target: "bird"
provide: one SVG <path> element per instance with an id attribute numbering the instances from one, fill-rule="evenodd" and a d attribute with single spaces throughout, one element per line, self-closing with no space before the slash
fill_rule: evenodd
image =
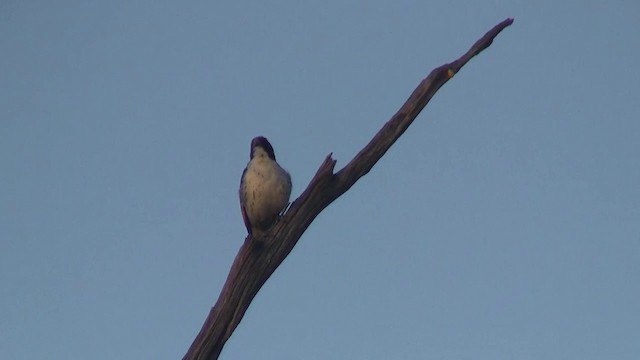
<path id="1" fill-rule="evenodd" d="M 269 141 L 263 136 L 258 136 L 252 139 L 250 149 L 250 159 L 242 174 L 239 191 L 240 204 L 243 220 L 249 235 L 253 237 L 265 232 L 272 226 L 289 203 L 292 186 L 291 175 L 277 163 L 273 148 Z"/>

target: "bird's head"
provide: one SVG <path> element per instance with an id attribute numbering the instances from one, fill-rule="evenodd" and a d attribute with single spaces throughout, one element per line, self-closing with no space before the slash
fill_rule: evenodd
<path id="1" fill-rule="evenodd" d="M 257 156 L 266 156 L 275 161 L 276 160 L 273 148 L 272 146 L 266 138 L 262 136 L 258 136 L 253 139 L 251 143 L 250 159 L 252 159 Z"/>

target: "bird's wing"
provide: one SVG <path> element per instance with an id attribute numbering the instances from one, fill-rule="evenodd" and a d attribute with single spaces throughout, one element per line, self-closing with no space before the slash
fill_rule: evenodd
<path id="1" fill-rule="evenodd" d="M 252 227 L 248 217 L 247 214 L 245 206 L 245 190 L 241 180 L 241 184 L 239 194 L 240 200 L 240 204 L 243 220 L 248 232 L 248 234 L 252 235 Z M 247 169 L 246 168 L 243 172 L 241 179 L 242 179 L 243 179 L 247 171 Z"/>

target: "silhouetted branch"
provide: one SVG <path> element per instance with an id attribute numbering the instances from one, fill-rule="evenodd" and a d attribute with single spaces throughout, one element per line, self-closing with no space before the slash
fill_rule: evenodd
<path id="1" fill-rule="evenodd" d="M 438 90 L 443 85 L 472 58 L 491 45 L 494 39 L 503 29 L 512 24 L 513 19 L 506 19 L 494 27 L 473 45 L 470 50 L 458 59 L 435 69 L 421 82 L 398 111 L 373 138 L 345 167 L 334 174 L 335 161 L 330 154 L 326 157 L 305 191 L 293 203 L 284 216 L 265 234 L 260 246 L 248 237 L 238 252 L 217 302 L 210 312 L 205 322 L 183 360 L 206 360 L 217 359 L 224 345 L 235 329 L 258 291 L 291 251 L 307 228 L 321 211 L 345 192 L 360 178 L 369 172 L 377 162 L 406 130 Z"/>

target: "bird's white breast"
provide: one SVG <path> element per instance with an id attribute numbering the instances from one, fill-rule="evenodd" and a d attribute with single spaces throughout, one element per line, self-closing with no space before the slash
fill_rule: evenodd
<path id="1" fill-rule="evenodd" d="M 246 211 L 252 226 L 266 228 L 273 222 L 288 203 L 291 190 L 291 179 L 289 174 L 285 170 L 280 167 L 278 163 L 265 156 L 256 156 L 248 163 L 246 171 L 243 178 L 241 191 Z"/>

